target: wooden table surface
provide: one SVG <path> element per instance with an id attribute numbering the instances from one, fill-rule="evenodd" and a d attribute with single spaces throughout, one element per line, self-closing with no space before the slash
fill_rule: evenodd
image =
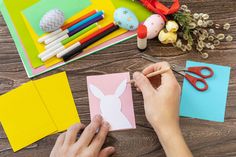
<path id="1" fill-rule="evenodd" d="M 232 67 L 225 119 L 225 123 L 219 123 L 187 118 L 181 118 L 181 127 L 185 138 L 195 157 L 236 157 L 236 76 L 236 41 L 229 43 L 224 42 L 214 50 L 209 50 L 210 59 L 204 60 L 196 53 L 184 53 L 174 48 L 170 45 L 164 46 L 160 44 L 156 39 L 149 42 L 147 53 L 158 57 L 164 60 L 181 65 L 185 65 L 185 60 L 190 60 L 213 63 Z M 86 76 L 90 75 L 94 75 L 129 71 L 132 72 L 140 70 L 151 63 L 140 58 L 140 55 L 136 47 L 136 40 L 132 39 L 102 51 L 101 52 L 72 63 L 36 78 L 36 79 L 48 76 L 66 70 L 77 108 L 83 123 L 88 124 L 90 120 L 89 113 L 88 101 L 86 83 Z M 165 156 L 162 148 L 157 137 L 145 118 L 143 104 L 142 96 L 133 89 L 134 106 L 136 119 L 137 129 L 133 130 L 110 133 L 106 144 L 115 146 L 117 150 L 116 156 L 123 157 L 132 157 L 139 156 L 152 157 L 156 156 L 160 157 Z M 0 95 L 5 93 L 13 89 L 30 80 L 27 76 L 10 34 L 1 14 L 0 16 Z M 186 4 L 195 12 L 200 12 L 209 13 L 213 20 L 220 24 L 227 22 L 231 23 L 231 28 L 229 32 L 236 39 L 236 0 L 183 0 L 181 4 Z M 51 150 L 58 135 L 48 136 L 30 147 L 16 153 L 9 149 L 9 143 L 3 130 L 0 126 L 0 157 L 48 157 Z M 182 84 L 182 77 L 176 75 L 178 81 Z M 165 2 L 172 2 L 170 0 Z"/>

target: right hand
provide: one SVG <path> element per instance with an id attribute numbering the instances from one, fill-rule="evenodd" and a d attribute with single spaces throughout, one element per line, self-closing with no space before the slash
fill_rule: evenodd
<path id="1" fill-rule="evenodd" d="M 76 124 L 71 127 L 66 131 L 68 132 L 63 133 L 59 136 L 53 149 L 50 155 L 50 157 L 108 157 L 112 155 L 115 151 L 114 147 L 107 147 L 102 149 L 102 147 L 104 143 L 109 130 L 110 126 L 107 122 L 104 121 L 100 115 L 96 115 L 93 119 L 91 123 L 86 127 L 82 124 Z M 80 136 L 78 140 L 77 141 L 77 137 L 78 133 L 83 129 L 84 129 L 83 133 Z"/>
<path id="2" fill-rule="evenodd" d="M 177 81 L 172 71 L 170 70 L 163 74 L 149 79 L 145 76 L 152 72 L 168 68 L 170 65 L 166 62 L 161 62 L 151 65 L 144 69 L 142 73 L 138 72 L 134 73 L 133 77 L 138 91 L 141 91 L 143 95 L 145 112 L 147 119 L 156 131 L 164 130 L 167 131 L 166 129 L 172 129 L 172 127 L 179 127 L 179 102 L 181 90 L 180 86 Z"/>
<path id="3" fill-rule="evenodd" d="M 164 149 L 167 157 L 192 157 L 192 154 L 185 142 L 180 129 L 179 122 L 179 102 L 181 90 L 180 86 L 177 81 L 172 71 L 170 70 L 163 74 L 149 79 L 145 75 L 156 71 L 164 69 L 171 67 L 167 62 L 160 62 L 162 63 L 157 63 L 150 66 L 144 69 L 142 73 L 134 73 L 133 79 L 134 78 L 137 89 L 142 92 L 144 100 L 145 113 L 148 120 L 155 130 Z"/>

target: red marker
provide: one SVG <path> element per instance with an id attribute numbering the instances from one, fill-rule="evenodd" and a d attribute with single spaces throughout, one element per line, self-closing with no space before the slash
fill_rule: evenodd
<path id="1" fill-rule="evenodd" d="M 141 52 L 146 50 L 147 46 L 147 27 L 145 25 L 141 24 L 142 25 L 139 25 L 137 32 L 137 46 L 138 48 Z"/>

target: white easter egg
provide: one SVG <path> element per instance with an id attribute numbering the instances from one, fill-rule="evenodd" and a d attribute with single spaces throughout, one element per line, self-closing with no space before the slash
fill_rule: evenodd
<path id="1" fill-rule="evenodd" d="M 64 23 L 65 19 L 63 11 L 62 11 L 58 9 L 54 9 L 49 11 L 41 18 L 40 23 L 40 28 L 45 32 L 51 32 L 56 30 L 60 28 Z"/>
<path id="2" fill-rule="evenodd" d="M 126 8 L 118 8 L 114 13 L 114 19 L 115 23 L 121 27 L 122 28 L 129 30 L 136 30 L 138 28 L 139 22 L 135 14 L 130 10 Z"/>
<path id="3" fill-rule="evenodd" d="M 152 15 L 146 19 L 146 22 L 145 20 L 144 24 L 147 28 L 148 33 L 147 35 L 148 39 L 152 39 L 158 36 L 159 32 L 162 30 L 165 25 L 165 22 L 163 18 L 158 14 L 154 14 Z"/>

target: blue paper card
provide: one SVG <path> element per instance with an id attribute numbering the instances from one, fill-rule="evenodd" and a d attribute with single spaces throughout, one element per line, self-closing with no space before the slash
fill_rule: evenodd
<path id="1" fill-rule="evenodd" d="M 214 72 L 214 76 L 210 78 L 206 79 L 206 81 L 209 87 L 207 91 L 201 92 L 197 90 L 185 79 L 184 80 L 183 84 L 181 100 L 180 107 L 180 116 L 203 119 L 203 120 L 207 120 L 219 122 L 224 122 L 224 118 L 227 98 L 229 80 L 230 78 L 230 67 L 228 67 L 216 65 L 204 63 L 195 62 L 191 61 L 187 61 L 186 66 L 186 67 L 199 66 L 207 66 L 211 68 Z"/>

